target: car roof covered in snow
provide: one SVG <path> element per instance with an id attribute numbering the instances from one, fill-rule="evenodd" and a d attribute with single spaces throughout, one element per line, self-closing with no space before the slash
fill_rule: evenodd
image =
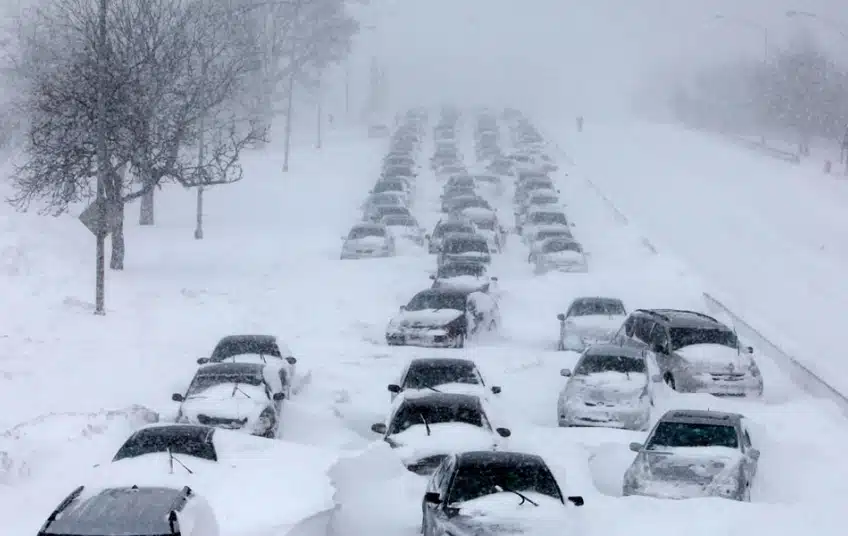
<path id="1" fill-rule="evenodd" d="M 617 356 L 643 360 L 644 359 L 643 350 L 634 347 L 608 343 L 593 344 L 585 351 L 584 355 L 601 356 Z"/>
<path id="2" fill-rule="evenodd" d="M 226 336 L 221 338 L 218 344 L 227 343 L 249 342 L 266 343 L 272 343 L 277 342 L 277 336 L 265 334 L 237 334 Z"/>
<path id="3" fill-rule="evenodd" d="M 443 367 L 447 368 L 458 367 L 471 367 L 476 368 L 476 365 L 474 361 L 469 359 L 433 357 L 431 358 L 415 358 L 410 361 L 409 368 L 410 370 L 415 367 Z"/>
<path id="4" fill-rule="evenodd" d="M 462 287 L 438 287 L 436 288 L 430 288 L 419 292 L 415 296 L 430 295 L 466 296 L 474 291 L 474 290 Z"/>
<path id="5" fill-rule="evenodd" d="M 189 488 L 178 489 L 167 487 L 142 487 L 132 486 L 101 489 L 91 493 L 84 489 L 75 490 L 60 506 L 57 516 L 43 528 L 42 534 L 69 535 L 164 535 L 173 533 L 168 517 L 172 511 L 180 511 L 191 492 Z"/>
<path id="6" fill-rule="evenodd" d="M 219 362 L 217 363 L 209 363 L 198 368 L 196 375 L 219 374 L 233 374 L 256 375 L 262 375 L 266 366 L 264 363 L 246 362 Z"/>
<path id="7" fill-rule="evenodd" d="M 573 299 L 571 303 L 573 305 L 590 304 L 606 304 L 618 306 L 619 305 L 623 306 L 623 301 L 619 298 L 596 296 L 584 296 L 582 297 L 578 297 Z"/>
<path id="8" fill-rule="evenodd" d="M 352 226 L 352 230 L 355 229 L 366 229 L 381 230 L 385 230 L 386 226 L 382 223 L 362 222 L 364 223 L 358 223 Z M 398 214 L 401 215 L 403 214 Z"/>
<path id="9" fill-rule="evenodd" d="M 486 238 L 476 233 L 471 233 L 459 232 L 457 233 L 448 233 L 445 237 L 445 242 L 452 241 L 462 242 L 471 241 L 475 241 L 484 243 L 488 244 Z"/>
<path id="10" fill-rule="evenodd" d="M 537 464 L 541 466 L 547 467 L 546 463 L 542 457 L 534 454 L 504 451 L 470 451 L 457 454 L 458 467 L 461 469 L 469 468 L 502 467 L 508 468 L 520 465 Z"/>
<path id="11" fill-rule="evenodd" d="M 713 411 L 711 410 L 681 410 L 671 410 L 665 413 L 660 419 L 660 421 L 671 422 L 701 424 L 730 425 L 735 425 L 741 422 L 743 416 L 737 413 Z"/>

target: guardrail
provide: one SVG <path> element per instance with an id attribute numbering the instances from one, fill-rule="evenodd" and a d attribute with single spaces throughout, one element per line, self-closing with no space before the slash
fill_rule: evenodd
<path id="1" fill-rule="evenodd" d="M 783 161 L 794 164 L 799 164 L 801 160 L 798 154 L 771 146 L 761 140 L 752 140 L 741 136 L 725 133 L 723 136 L 735 143 L 746 148 Z"/>
<path id="2" fill-rule="evenodd" d="M 731 318 L 740 338 L 760 349 L 773 360 L 783 372 L 787 374 L 794 383 L 812 396 L 828 399 L 838 406 L 845 416 L 848 416 L 848 398 L 821 378 L 776 344 L 767 338 L 757 329 L 731 310 L 723 303 L 709 293 L 704 292 L 703 297 L 707 310 L 712 314 L 724 314 Z"/>

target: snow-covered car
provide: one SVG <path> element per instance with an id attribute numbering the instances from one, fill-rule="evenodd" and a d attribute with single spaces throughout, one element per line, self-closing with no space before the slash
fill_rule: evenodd
<path id="1" fill-rule="evenodd" d="M 199 367 L 185 393 L 173 393 L 172 400 L 180 404 L 176 419 L 178 423 L 202 424 L 224 428 L 243 430 L 254 435 L 271 438 L 276 437 L 280 423 L 280 415 L 283 401 L 286 397 L 288 376 L 286 369 L 273 363 L 235 363 L 228 362 L 210 364 Z"/>
<path id="2" fill-rule="evenodd" d="M 490 393 L 498 394 L 502 391 L 500 386 L 487 386 L 474 361 L 468 359 L 450 358 L 417 358 L 411 360 L 403 370 L 397 383 L 388 385 L 388 390 L 391 394 L 392 402 L 401 392 L 424 391 L 473 394 L 485 399 Z"/>
<path id="3" fill-rule="evenodd" d="M 520 231 L 525 242 L 528 242 L 538 228 L 545 226 L 556 225 L 569 227 L 572 226 L 564 212 L 560 209 L 536 209 L 526 213 L 526 215 L 521 221 L 521 227 Z"/>
<path id="4" fill-rule="evenodd" d="M 534 232 L 528 237 L 527 242 L 529 250 L 528 259 L 528 263 L 534 263 L 546 239 L 553 238 L 560 238 L 572 240 L 574 239 L 571 227 L 563 225 L 543 225 L 535 228 Z"/>
<path id="5" fill-rule="evenodd" d="M 521 205 L 533 192 L 542 190 L 546 191 L 557 190 L 556 186 L 552 179 L 545 173 L 533 171 L 534 172 L 519 171 L 513 199 L 516 205 Z"/>
<path id="6" fill-rule="evenodd" d="M 441 211 L 447 213 L 451 212 L 451 207 L 457 200 L 464 199 L 476 199 L 479 197 L 474 187 L 462 185 L 458 185 L 445 188 L 440 198 L 441 202 Z"/>
<path id="7" fill-rule="evenodd" d="M 477 183 L 472 176 L 464 174 L 452 175 L 445 184 L 444 189 L 446 191 L 455 188 L 465 188 L 474 189 L 477 187 Z"/>
<path id="8" fill-rule="evenodd" d="M 520 212 L 525 214 L 533 210 L 556 208 L 561 211 L 563 208 L 557 191 L 548 189 L 541 189 L 537 190 L 533 190 L 527 197 L 519 209 Z"/>
<path id="9" fill-rule="evenodd" d="M 467 195 L 457 196 L 444 201 L 444 211 L 450 213 L 458 215 L 464 211 L 473 208 L 494 211 L 488 201 L 478 195 L 474 194 L 475 195 Z"/>
<path id="10" fill-rule="evenodd" d="M 424 290 L 415 295 L 406 306 L 402 306 L 398 314 L 389 322 L 386 332 L 386 338 L 389 345 L 406 345 L 462 348 L 468 338 L 489 331 L 495 331 L 501 322 L 497 302 L 486 293 L 457 289 L 439 289 Z"/>
<path id="11" fill-rule="evenodd" d="M 436 174 L 440 177 L 447 177 L 455 175 L 467 174 L 467 169 L 463 163 L 457 162 L 447 162 L 442 165 L 437 166 L 435 169 Z"/>
<path id="12" fill-rule="evenodd" d="M 379 223 L 384 217 L 393 215 L 400 216 L 412 217 L 412 213 L 406 206 L 388 205 L 379 205 L 372 208 L 369 212 L 368 217 L 364 219 L 363 223 Z"/>
<path id="13" fill-rule="evenodd" d="M 411 201 L 411 187 L 408 181 L 398 178 L 382 178 L 377 181 L 370 192 L 371 195 L 384 193 L 393 194 L 400 196 L 406 206 L 409 206 Z"/>
<path id="14" fill-rule="evenodd" d="M 619 299 L 606 297 L 578 297 L 573 300 L 565 313 L 561 313 L 557 315 L 560 325 L 558 345 L 558 350 L 562 351 L 567 350 L 581 352 L 591 345 L 611 341 L 628 316 L 623 302 Z"/>
<path id="15" fill-rule="evenodd" d="M 740 414 L 698 410 L 670 410 L 659 419 L 644 444 L 630 443 L 630 449 L 638 453 L 622 479 L 624 496 L 639 495 L 677 499 L 704 497 L 717 497 L 749 502 L 751 484 L 756 473 L 760 452 L 753 445 L 744 417 Z"/>
<path id="16" fill-rule="evenodd" d="M 38 536 L 171 536 L 219 536 L 220 530 L 214 511 L 208 502 L 187 486 L 177 487 L 127 485 L 123 486 L 92 489 L 88 486 L 79 486 L 66 497 L 51 513 L 38 532 Z"/>
<path id="17" fill-rule="evenodd" d="M 490 253 L 501 253 L 506 233 L 497 217 L 497 213 L 493 210 L 477 207 L 469 207 L 458 211 L 459 217 L 469 220 L 474 224 L 477 234 L 485 237 L 489 245 Z"/>
<path id="18" fill-rule="evenodd" d="M 466 220 L 455 218 L 454 219 L 440 220 L 436 225 L 432 233 L 424 236 L 428 243 L 428 249 L 429 253 L 438 253 L 441 249 L 442 243 L 445 237 L 450 234 L 474 234 L 476 230 L 473 224 Z"/>
<path id="19" fill-rule="evenodd" d="M 439 266 L 436 274 L 431 275 L 433 283 L 431 288 L 438 289 L 442 288 L 459 289 L 471 291 L 475 291 L 488 292 L 493 284 L 499 280 L 495 277 L 491 277 L 487 275 L 487 269 L 486 265 L 478 262 L 456 261 Z"/>
<path id="20" fill-rule="evenodd" d="M 507 428 L 493 428 L 479 396 L 461 393 L 410 392 L 397 396 L 387 421 L 372 424 L 372 431 L 382 435 L 384 440 L 391 446 L 409 470 L 418 474 L 431 474 L 446 456 L 469 450 L 493 450 L 501 446 L 501 439 L 512 435 Z"/>
<path id="21" fill-rule="evenodd" d="M 734 330 L 710 316 L 699 312 L 668 309 L 639 309 L 632 311 L 614 338 L 616 342 L 631 344 L 647 351 L 656 363 L 665 382 L 673 389 L 680 392 L 696 392 L 727 396 L 761 396 L 764 388 L 763 378 L 753 355 L 753 348 L 742 346 Z"/>
<path id="22" fill-rule="evenodd" d="M 497 198 L 503 195 L 505 189 L 503 179 L 499 176 L 493 173 L 491 174 L 474 174 L 473 177 L 478 188 L 480 188 L 489 198 Z"/>
<path id="23" fill-rule="evenodd" d="M 287 374 L 287 378 L 284 382 L 287 397 L 291 395 L 290 389 L 292 381 L 295 377 L 297 360 L 287 344 L 274 335 L 260 334 L 239 334 L 222 337 L 214 348 L 212 354 L 208 357 L 197 358 L 198 365 L 227 362 L 266 363 L 270 362 L 282 368 Z"/>
<path id="24" fill-rule="evenodd" d="M 377 206 L 383 206 L 387 205 L 392 206 L 407 206 L 403 196 L 395 192 L 383 192 L 379 193 L 370 193 L 362 205 L 362 208 L 365 216 L 367 216 L 369 210 Z"/>
<path id="25" fill-rule="evenodd" d="M 507 158 L 499 157 L 494 159 L 486 166 L 486 170 L 499 176 L 504 177 L 510 177 L 514 175 L 514 167 L 512 161 Z"/>
<path id="26" fill-rule="evenodd" d="M 579 243 L 572 239 L 555 237 L 544 239 L 534 257 L 534 273 L 538 275 L 553 271 L 568 272 L 588 272 L 588 264 L 585 253 Z"/>
<path id="27" fill-rule="evenodd" d="M 564 496 L 554 476 L 542 458 L 537 455 L 500 451 L 469 451 L 446 457 L 432 475 L 427 485 L 422 503 L 422 536 L 482 536 L 580 534 L 579 528 L 569 507 L 584 505 L 582 496 Z"/>
<path id="28" fill-rule="evenodd" d="M 451 233 L 445 236 L 438 253 L 437 262 L 437 267 L 452 262 L 477 262 L 488 265 L 491 261 L 491 255 L 488 241 L 485 237 L 476 233 L 470 234 Z"/>
<path id="29" fill-rule="evenodd" d="M 383 217 L 381 224 L 385 225 L 395 239 L 401 239 L 410 241 L 420 246 L 424 245 L 424 231 L 419 225 L 416 219 L 408 216 L 391 215 Z"/>
<path id="30" fill-rule="evenodd" d="M 636 349 L 612 344 L 600 344 L 589 347 L 580 357 L 573 371 L 569 369 L 561 369 L 561 375 L 569 379 L 559 395 L 557 410 L 559 426 L 584 426 L 621 428 L 635 430 L 646 430 L 649 423 L 653 401 L 649 372 L 644 355 Z"/>
<path id="31" fill-rule="evenodd" d="M 395 240 L 388 228 L 383 223 L 361 223 L 353 226 L 344 240 L 340 256 L 342 260 L 393 256 L 395 252 Z"/>

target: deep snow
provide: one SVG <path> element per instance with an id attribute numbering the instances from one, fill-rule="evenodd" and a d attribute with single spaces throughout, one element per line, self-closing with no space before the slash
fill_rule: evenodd
<path id="1" fill-rule="evenodd" d="M 131 430 L 150 419 L 148 410 L 125 411 L 115 418 L 96 411 L 139 404 L 168 416 L 175 410 L 168 397 L 190 380 L 198 356 L 207 355 L 219 337 L 229 333 L 271 331 L 287 341 L 299 360 L 300 386 L 284 410 L 281 448 L 291 452 L 286 472 L 305 492 L 295 495 L 289 487 L 251 490 L 251 500 L 268 507 L 267 527 L 231 526 L 230 535 L 283 535 L 302 516 L 325 509 L 332 494 L 340 505 L 330 523 L 338 536 L 374 534 L 413 535 L 418 528 L 424 479 L 408 472 L 369 426 L 384 419 L 390 403 L 386 385 L 395 381 L 406 360 L 413 356 L 454 355 L 475 358 L 488 384 L 503 386 L 503 394 L 491 397 L 493 425 L 511 428 L 510 448 L 541 453 L 555 470 L 566 493 L 585 495 L 587 506 L 573 510 L 580 533 L 591 535 L 747 534 L 756 529 L 776 534 L 840 533 L 839 500 L 848 490 L 848 474 L 841 457 L 848 433 L 838 412 L 795 388 L 766 356 L 756 354 L 767 385 L 763 400 L 726 400 L 703 395 L 677 395 L 658 385 L 657 416 L 666 409 L 684 407 L 740 411 L 750 418 L 754 440 L 763 453 L 751 505 L 715 499 L 675 501 L 620 497 L 621 476 L 633 457 L 626 444 L 644 439 L 645 433 L 602 429 L 557 429 L 556 398 L 565 381 L 558 370 L 575 365 L 577 354 L 554 351 L 559 328 L 557 317 L 577 295 L 619 295 L 628 307 L 702 307 L 700 270 L 645 248 L 636 229 L 621 226 L 582 178 L 583 166 L 557 175 L 576 235 L 591 253 L 589 274 L 532 275 L 525 246 L 513 235 L 504 254 L 495 257 L 490 274 L 500 276 L 502 332 L 460 351 L 386 347 L 385 323 L 414 293 L 429 286 L 436 259 L 413 245 L 397 258 L 339 262 L 340 238 L 358 218 L 358 207 L 376 176 L 384 144 L 348 131 L 330 133 L 320 154 L 306 146 L 295 149 L 292 173 L 282 174 L 279 146 L 249 155 L 245 182 L 209 192 L 205 241 L 193 241 L 193 193 L 168 188 L 160 195 L 156 228 L 129 227 L 127 272 L 109 275 L 108 317 L 94 318 L 89 309 L 92 239 L 74 219 L 47 220 L 4 212 L 3 246 L 15 245 L 22 256 L 3 268 L 20 270 L 0 281 L 15 305 L 6 309 L 7 336 L 3 340 L 3 426 L 27 423 L 2 436 L 0 446 L 10 461 L 36 469 L 2 479 L 0 511 L 7 533 L 33 533 L 56 502 L 84 479 L 93 464 L 106 462 Z M 423 172 L 413 212 L 429 230 L 437 219 L 440 184 Z M 498 203 L 499 214 L 512 215 L 509 190 Z M 632 182 L 633 174 L 617 169 L 607 181 Z M 277 504 L 303 501 L 307 491 L 312 504 L 286 510 Z M 326 459 L 340 459 L 325 476 Z M 253 483 L 239 483 L 231 498 Z"/>

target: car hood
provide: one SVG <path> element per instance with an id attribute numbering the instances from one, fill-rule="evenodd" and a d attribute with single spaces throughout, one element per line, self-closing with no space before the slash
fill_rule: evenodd
<path id="1" fill-rule="evenodd" d="M 638 373 L 625 374 L 612 371 L 585 375 L 574 376 L 569 380 L 568 390 L 574 392 L 580 392 L 590 397 L 595 397 L 602 401 L 611 401 L 638 398 L 648 383 L 648 378 L 646 374 Z"/>
<path id="2" fill-rule="evenodd" d="M 355 239 L 349 239 L 345 241 L 345 247 L 366 248 L 373 248 L 382 247 L 386 243 L 386 239 L 381 237 L 371 236 Z"/>
<path id="3" fill-rule="evenodd" d="M 747 354 L 741 353 L 738 349 L 716 344 L 695 344 L 678 349 L 676 353 L 695 366 L 709 372 L 717 372 L 724 373 L 728 372 L 731 368 L 735 371 L 740 372 L 747 370 L 752 365 L 752 358 Z"/>
<path id="4" fill-rule="evenodd" d="M 567 327 L 574 328 L 582 332 L 614 333 L 619 329 L 626 318 L 624 315 L 585 315 L 583 316 L 568 317 L 567 322 Z"/>
<path id="5" fill-rule="evenodd" d="M 242 392 L 237 391 L 233 395 L 233 384 L 222 384 L 210 388 L 197 395 L 191 396 L 181 404 L 181 413 L 194 421 L 200 414 L 212 417 L 235 419 L 246 419 L 251 420 L 257 417 L 270 404 L 263 388 L 250 385 L 239 385 L 239 389 L 251 398 L 246 397 Z"/>
<path id="6" fill-rule="evenodd" d="M 527 491 L 522 493 L 540 506 L 535 506 L 527 501 L 522 504 L 522 499 L 514 493 L 508 492 L 495 493 L 453 505 L 459 508 L 459 514 L 454 519 L 454 523 L 467 529 L 467 533 L 476 535 L 547 534 L 568 534 L 573 532 L 567 528 L 574 522 L 565 505 L 557 499 L 539 493 Z"/>
<path id="7" fill-rule="evenodd" d="M 724 447 L 662 447 L 662 450 L 643 450 L 636 458 L 642 458 L 645 470 L 643 476 L 648 480 L 659 480 L 670 484 L 674 484 L 707 486 L 715 480 L 732 473 L 738 468 L 742 458 L 741 453 L 735 449 Z"/>
<path id="8" fill-rule="evenodd" d="M 430 425 L 431 434 L 427 435 L 426 427 L 422 424 L 411 427 L 401 433 L 388 436 L 388 441 L 405 464 L 409 464 L 427 457 L 439 455 L 446 455 L 466 451 L 491 450 L 499 443 L 499 438 L 491 430 L 463 423 L 439 423 Z"/>
<path id="9" fill-rule="evenodd" d="M 402 327 L 422 328 L 431 327 L 442 327 L 462 316 L 464 312 L 453 309 L 425 309 L 414 311 L 405 311 L 399 314 L 395 321 Z"/>
<path id="10" fill-rule="evenodd" d="M 464 276 L 459 276 L 437 279 L 438 288 L 475 289 L 479 289 L 489 283 L 488 278 L 468 275 L 462 275 Z"/>

